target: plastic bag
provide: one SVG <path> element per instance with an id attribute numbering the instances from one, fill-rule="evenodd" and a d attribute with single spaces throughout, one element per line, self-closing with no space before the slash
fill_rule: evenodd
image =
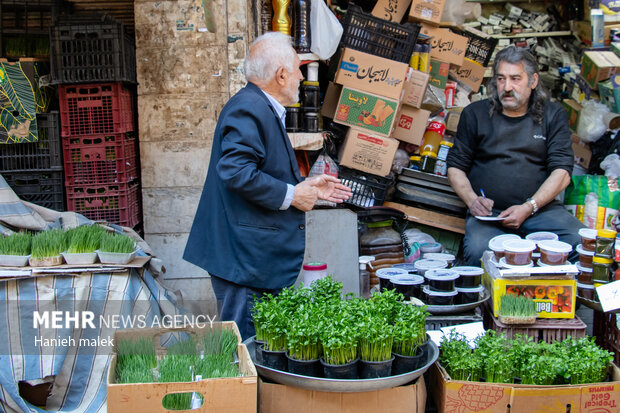
<path id="1" fill-rule="evenodd" d="M 607 155 L 601 163 L 600 168 L 604 170 L 605 174 L 608 178 L 617 179 L 620 175 L 620 156 L 614 152 L 613 154 Z"/>
<path id="2" fill-rule="evenodd" d="M 578 176 L 572 175 L 571 182 L 565 191 L 564 204 L 568 211 L 586 225 L 591 228 L 602 229 L 612 229 L 612 219 L 618 212 L 620 205 L 620 192 L 617 179 L 613 179 L 600 175 L 586 175 Z"/>
<path id="3" fill-rule="evenodd" d="M 315 54 L 322 60 L 327 60 L 334 54 L 340 41 L 343 32 L 343 28 L 337 18 L 327 6 L 324 0 L 312 0 L 310 17 L 311 35 L 311 51 Z"/>
<path id="4" fill-rule="evenodd" d="M 311 177 L 320 175 L 325 174 L 333 176 L 337 178 L 338 176 L 338 167 L 334 161 L 330 156 L 323 152 L 317 158 L 309 172 L 308 176 Z M 317 200 L 315 205 L 322 206 L 336 206 L 335 203 L 323 200 Z"/>
<path id="5" fill-rule="evenodd" d="M 592 100 L 588 100 L 583 104 L 576 133 L 580 137 L 582 141 L 589 142 L 593 142 L 599 139 L 606 131 L 605 123 L 603 118 L 606 113 L 609 113 L 609 108 L 605 105 Z"/>

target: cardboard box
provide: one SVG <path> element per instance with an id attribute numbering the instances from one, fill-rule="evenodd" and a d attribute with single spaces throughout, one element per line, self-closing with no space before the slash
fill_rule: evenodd
<path id="1" fill-rule="evenodd" d="M 591 88 L 596 90 L 598 82 L 608 79 L 620 69 L 620 58 L 612 52 L 606 51 L 588 51 L 583 54 L 581 65 L 581 74 Z"/>
<path id="2" fill-rule="evenodd" d="M 620 87 L 614 87 L 612 80 L 610 80 L 603 82 L 598 83 L 598 89 L 601 102 L 605 104 L 612 112 L 616 113 L 620 113 Z"/>
<path id="3" fill-rule="evenodd" d="M 365 129 L 376 135 L 388 136 L 391 132 L 398 108 L 399 102 L 395 100 L 361 91 L 343 86 L 336 112 L 333 118 L 334 122 Z"/>
<path id="4" fill-rule="evenodd" d="M 445 89 L 449 74 L 450 64 L 446 62 L 444 62 L 437 60 L 431 60 L 430 65 L 430 78 L 429 83 L 434 86 L 443 89 Z"/>
<path id="5" fill-rule="evenodd" d="M 372 93 L 394 99 L 400 99 L 408 67 L 407 64 L 383 58 L 351 49 L 344 48 L 335 78 L 336 83 L 359 90 Z"/>
<path id="6" fill-rule="evenodd" d="M 571 130 L 576 131 L 578 126 L 579 118 L 582 107 L 578 102 L 572 99 L 566 99 L 561 102 L 568 113 L 569 121 L 569 126 Z"/>
<path id="7" fill-rule="evenodd" d="M 440 60 L 458 66 L 462 66 L 469 40 L 467 37 L 458 35 L 447 29 L 435 27 L 423 23 L 420 33 L 427 36 L 432 37 L 431 42 L 431 48 L 430 55 L 431 59 Z"/>
<path id="8" fill-rule="evenodd" d="M 323 103 L 321 107 L 321 114 L 326 117 L 333 118 L 336 112 L 338 104 L 339 99 L 342 92 L 342 86 L 332 82 L 329 82 L 326 91 Z"/>
<path id="9" fill-rule="evenodd" d="M 588 21 L 576 21 L 573 26 L 573 30 L 580 38 L 586 45 L 591 46 L 593 36 L 591 23 Z M 620 24 L 610 24 L 604 26 L 604 31 L 605 45 L 609 46 L 611 43 L 611 29 L 614 28 L 615 29 L 620 28 Z"/>
<path id="10" fill-rule="evenodd" d="M 378 412 L 401 413 L 424 413 L 426 401 L 426 391 L 424 377 L 421 377 L 413 384 L 375 391 L 352 393 L 326 392 L 314 391 L 273 383 L 269 383 L 259 379 L 259 413 L 281 413 L 285 412 L 308 413 L 322 412 L 327 413 L 374 413 Z"/>
<path id="11" fill-rule="evenodd" d="M 588 143 L 582 141 L 577 135 L 573 134 L 571 137 L 572 143 L 572 147 L 574 154 L 575 164 L 579 165 L 587 170 L 589 167 L 592 154 Z"/>
<path id="12" fill-rule="evenodd" d="M 457 108 L 452 108 L 448 109 L 448 113 L 446 123 L 446 130 L 452 134 L 456 134 L 461 113 L 464 108 L 462 106 Z"/>
<path id="13" fill-rule="evenodd" d="M 405 82 L 401 102 L 402 104 L 406 104 L 413 107 L 420 108 L 430 79 L 430 74 L 411 69 L 408 73 L 408 78 Z"/>
<path id="14" fill-rule="evenodd" d="M 441 18 L 446 0 L 413 0 L 411 6 L 408 17 L 409 21 L 424 22 L 439 25 L 441 21 Z"/>
<path id="15" fill-rule="evenodd" d="M 449 76 L 463 85 L 464 85 L 474 93 L 478 91 L 484 79 L 486 68 L 473 60 L 465 58 L 461 66 L 450 65 Z"/>
<path id="16" fill-rule="evenodd" d="M 311 150 L 310 151 L 322 149 L 325 137 L 325 132 L 288 132 L 287 134 L 292 145 L 293 149 L 298 150 Z"/>
<path id="17" fill-rule="evenodd" d="M 487 413 L 528 412 L 555 412 L 608 413 L 620 411 L 620 369 L 612 364 L 611 375 L 612 382 L 576 385 L 541 386 L 461 381 L 452 380 L 444 368 L 437 362 L 430 368 L 429 387 L 433 394 L 439 413 L 450 412 L 470 413 L 483 411 Z"/>
<path id="18" fill-rule="evenodd" d="M 108 412 L 130 412 L 135 413 L 168 412 L 162 405 L 162 400 L 167 394 L 176 393 L 197 392 L 203 394 L 204 400 L 202 407 L 192 412 L 211 412 L 218 411 L 255 413 L 257 408 L 258 378 L 256 370 L 245 345 L 241 343 L 238 329 L 234 322 L 212 323 L 218 327 L 232 329 L 238 337 L 237 349 L 239 360 L 239 367 L 243 377 L 207 379 L 194 382 L 160 383 L 144 383 L 116 384 L 116 354 L 111 359 L 107 379 L 107 406 Z M 205 330 L 194 326 L 194 328 L 152 328 L 115 330 L 115 344 L 120 339 L 134 339 L 140 337 L 154 338 L 166 333 L 183 331 L 199 335 Z M 159 347 L 157 351 L 160 355 L 164 350 Z M 209 329 L 209 324 L 205 323 L 205 328 Z"/>
<path id="19" fill-rule="evenodd" d="M 370 134 L 366 131 L 354 128 L 350 128 L 343 143 L 339 160 L 340 165 L 376 175 L 383 176 L 387 176 L 390 172 L 394 157 L 399 145 L 398 140 L 392 138 L 379 136 Z"/>
<path id="20" fill-rule="evenodd" d="M 391 137 L 404 142 L 420 145 L 422 141 L 431 112 L 423 109 L 416 108 L 403 104 L 400 107 L 395 126 L 393 131 Z"/>
<path id="21" fill-rule="evenodd" d="M 400 23 L 402 20 L 412 0 L 378 0 L 375 5 L 372 11 L 372 15 L 391 22 Z"/>
<path id="22" fill-rule="evenodd" d="M 535 303 L 538 318 L 574 318 L 575 314 L 576 298 L 577 293 L 575 277 L 577 270 L 575 266 L 570 266 L 575 269 L 574 273 L 567 271 L 562 271 L 558 268 L 540 267 L 532 267 L 521 270 L 499 270 L 493 262 L 493 253 L 488 251 L 483 254 L 482 260 L 485 271 L 482 278 L 484 286 L 491 295 L 489 303 L 493 311 L 493 316 L 498 317 L 501 298 L 506 294 L 523 295 L 531 297 Z M 520 272 L 523 274 L 514 274 Z"/>

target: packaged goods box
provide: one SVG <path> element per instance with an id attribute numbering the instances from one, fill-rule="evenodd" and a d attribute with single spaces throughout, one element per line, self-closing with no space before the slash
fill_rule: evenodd
<path id="1" fill-rule="evenodd" d="M 374 413 L 378 412 L 401 413 L 424 413 L 426 403 L 426 390 L 424 377 L 420 376 L 418 380 L 412 384 L 386 389 L 366 392 L 354 393 L 325 392 L 315 391 L 279 384 L 266 382 L 259 378 L 259 413 L 280 413 L 284 412 L 311 413 L 321 412 L 328 413 Z"/>
<path id="2" fill-rule="evenodd" d="M 581 65 L 581 75 L 592 89 L 596 90 L 598 82 L 608 79 L 620 69 L 620 57 L 616 56 L 613 52 L 607 51 L 588 51 L 583 54 Z"/>
<path id="3" fill-rule="evenodd" d="M 378 0 L 375 5 L 372 11 L 372 15 L 391 22 L 400 23 L 402 20 L 412 0 Z"/>
<path id="4" fill-rule="evenodd" d="M 620 85 L 616 85 L 612 79 L 604 82 L 600 82 L 598 85 L 598 89 L 601 102 L 605 104 L 612 112 L 616 113 L 620 113 Z M 614 80 L 618 80 L 616 75 L 614 76 Z"/>
<path id="5" fill-rule="evenodd" d="M 417 108 L 421 107 L 423 100 L 430 78 L 429 74 L 416 70 L 410 69 L 404 84 L 401 103 Z"/>
<path id="6" fill-rule="evenodd" d="M 337 106 L 336 112 L 332 118 L 335 122 L 358 128 L 362 128 L 375 135 L 388 136 L 391 132 L 398 108 L 399 101 L 385 97 L 372 94 L 343 86 Z"/>
<path id="7" fill-rule="evenodd" d="M 483 411 L 487 413 L 530 412 L 615 413 L 620 413 L 620 369 L 613 364 L 610 373 L 611 382 L 575 385 L 542 386 L 476 382 L 452 380 L 444 368 L 437 362 L 430 368 L 429 388 L 432 392 L 439 413 L 450 412 L 470 413 Z"/>
<path id="8" fill-rule="evenodd" d="M 588 143 L 582 141 L 576 134 L 572 134 L 571 138 L 572 144 L 572 148 L 574 153 L 575 163 L 579 165 L 587 170 L 589 167 L 592 154 Z"/>
<path id="9" fill-rule="evenodd" d="M 445 89 L 448 79 L 450 64 L 446 62 L 441 61 L 432 59 L 430 63 L 430 78 L 429 83 L 432 85 L 441 89 Z"/>
<path id="10" fill-rule="evenodd" d="M 399 143 L 396 139 L 380 136 L 374 136 L 366 131 L 354 128 L 350 128 L 341 149 L 339 165 L 380 176 L 387 176 L 390 172 L 393 160 Z"/>
<path id="11" fill-rule="evenodd" d="M 239 362 L 240 377 L 206 379 L 193 382 L 116 384 L 116 355 L 112 356 L 108 370 L 107 383 L 107 404 L 108 412 L 126 412 L 139 413 L 166 412 L 170 411 L 163 408 L 162 401 L 167 394 L 196 392 L 202 394 L 204 401 L 200 408 L 192 411 L 198 413 L 220 411 L 227 411 L 239 413 L 255 413 L 257 408 L 258 378 L 256 370 L 245 345 L 241 341 L 238 329 L 234 322 L 213 322 L 213 328 L 231 329 L 238 338 L 237 351 Z M 156 350 L 160 355 L 164 349 L 157 348 L 158 338 L 162 335 L 168 333 L 186 333 L 199 336 L 211 328 L 209 323 L 205 322 L 205 327 L 125 329 L 116 331 L 114 341 L 117 346 L 119 340 L 147 337 L 156 340 Z"/>
<path id="12" fill-rule="evenodd" d="M 412 107 L 403 104 L 400 107 L 397 117 L 396 123 L 393 131 L 391 137 L 401 141 L 417 145 L 421 145 L 428 121 L 431 112 L 426 110 Z"/>
<path id="13" fill-rule="evenodd" d="M 578 126 L 580 114 L 583 106 L 576 101 L 572 99 L 564 99 L 562 102 L 563 105 L 568 114 L 569 122 L 569 128 L 574 131 L 576 131 Z"/>
<path id="14" fill-rule="evenodd" d="M 465 86 L 475 93 L 478 92 L 484 78 L 486 68 L 473 60 L 465 58 L 461 66 L 450 65 L 449 76 Z"/>
<path id="15" fill-rule="evenodd" d="M 431 58 L 459 66 L 463 64 L 469 40 L 467 37 L 459 35 L 447 29 L 435 27 L 424 24 L 422 24 L 421 34 L 432 38 L 430 42 L 431 46 L 430 56 Z"/>
<path id="16" fill-rule="evenodd" d="M 342 53 L 341 57 L 335 77 L 335 83 L 362 91 L 367 92 L 397 100 L 400 99 L 403 88 L 408 66 L 407 64 L 387 59 L 358 51 L 353 49 L 345 48 Z"/>
<path id="17" fill-rule="evenodd" d="M 495 317 L 499 317 L 499 308 L 502 297 L 507 294 L 530 296 L 535 303 L 538 318 L 574 318 L 577 292 L 575 276 L 577 272 L 576 266 L 538 267 L 533 267 L 516 270 L 500 270 L 494 263 L 494 257 L 492 252 L 488 251 L 483 254 L 483 266 L 485 270 L 483 277 L 483 283 L 485 287 L 491 294 L 490 303 Z"/>
<path id="18" fill-rule="evenodd" d="M 413 0 L 410 9 L 408 17 L 409 21 L 423 22 L 438 25 L 440 24 L 446 0 Z"/>

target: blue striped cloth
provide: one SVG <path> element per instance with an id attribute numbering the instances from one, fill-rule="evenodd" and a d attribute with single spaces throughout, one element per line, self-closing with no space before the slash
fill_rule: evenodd
<path id="1" fill-rule="evenodd" d="M 94 347 L 74 345 L 43 347 L 35 343 L 35 339 L 71 337 L 77 342 L 81 339 L 97 341 L 97 337 L 114 337 L 114 326 L 99 322 L 100 316 L 109 321 L 113 315 L 128 317 L 141 315 L 148 326 L 165 315 L 180 314 L 179 310 L 172 304 L 166 291 L 159 285 L 148 271 L 133 269 L 118 273 L 107 273 L 67 274 L 0 281 L 0 410 L 7 412 L 106 412 L 106 379 L 111 347 L 107 346 Z M 55 329 L 51 328 L 32 328 L 35 310 L 40 314 L 50 311 L 92 311 L 97 318 L 94 323 L 95 328 L 76 328 L 72 326 Z M 55 376 L 52 394 L 47 400 L 47 410 L 40 409 L 28 403 L 19 396 L 18 381 L 42 379 L 49 376 Z"/>

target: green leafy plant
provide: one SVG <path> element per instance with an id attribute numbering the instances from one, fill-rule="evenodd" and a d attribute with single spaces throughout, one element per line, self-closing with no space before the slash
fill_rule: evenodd
<path id="1" fill-rule="evenodd" d="M 483 362 L 479 355 L 473 353 L 469 343 L 464 335 L 451 331 L 449 336 L 442 339 L 441 346 L 441 352 L 440 361 L 446 368 L 451 377 L 457 380 L 474 381 L 478 381 L 481 377 L 483 366 Z"/>
<path id="2" fill-rule="evenodd" d="M 95 225 L 91 226 L 81 226 L 67 231 L 68 243 L 67 253 L 93 253 L 99 248 L 101 239 L 106 233 L 105 229 Z"/>
<path id="3" fill-rule="evenodd" d="M 535 304 L 532 298 L 524 296 L 519 296 L 511 294 L 507 294 L 501 297 L 499 313 L 503 316 L 516 317 L 522 318 L 529 317 L 536 317 L 537 315 L 535 308 Z"/>
<path id="4" fill-rule="evenodd" d="M 32 247 L 31 254 L 33 258 L 45 258 L 57 256 L 66 249 L 66 236 L 64 231 L 56 229 L 38 232 L 32 239 Z"/>
<path id="5" fill-rule="evenodd" d="M 156 366 L 156 361 L 155 348 L 152 340 L 145 338 L 140 338 L 133 340 L 118 340 L 116 349 L 117 355 L 116 375 L 118 383 L 145 383 L 154 382 L 153 370 Z"/>
<path id="6" fill-rule="evenodd" d="M 105 233 L 101 238 L 99 250 L 103 252 L 122 253 L 132 253 L 135 249 L 135 244 L 134 240 L 127 236 L 122 234 L 110 233 Z"/>
<path id="7" fill-rule="evenodd" d="M 342 365 L 353 361 L 357 358 L 358 338 L 359 331 L 357 323 L 357 309 L 359 302 L 358 300 L 346 300 L 348 301 L 333 302 L 331 305 L 324 308 L 324 314 L 325 320 L 321 324 L 321 341 L 323 348 L 323 358 L 326 363 L 334 365 Z"/>
<path id="8" fill-rule="evenodd" d="M 6 255 L 25 256 L 30 254 L 32 241 L 32 237 L 30 233 L 14 233 L 7 237 L 0 237 L 0 255 Z"/>
<path id="9" fill-rule="evenodd" d="M 338 301 L 341 299 L 341 295 L 343 284 L 334 280 L 331 276 L 323 278 L 313 281 L 310 286 L 312 299 L 316 304 Z"/>
<path id="10" fill-rule="evenodd" d="M 320 308 L 315 304 L 310 302 L 299 307 L 290 321 L 287 328 L 287 343 L 289 356 L 294 359 L 301 360 L 317 360 L 321 355 L 322 351 L 320 337 L 320 325 L 322 320 L 319 314 Z"/>
<path id="11" fill-rule="evenodd" d="M 399 310 L 394 327 L 394 344 L 393 351 L 401 355 L 408 356 L 415 356 L 419 345 L 423 344 L 426 340 L 426 318 L 428 314 L 425 307 L 421 307 L 410 305 L 402 305 Z"/>

